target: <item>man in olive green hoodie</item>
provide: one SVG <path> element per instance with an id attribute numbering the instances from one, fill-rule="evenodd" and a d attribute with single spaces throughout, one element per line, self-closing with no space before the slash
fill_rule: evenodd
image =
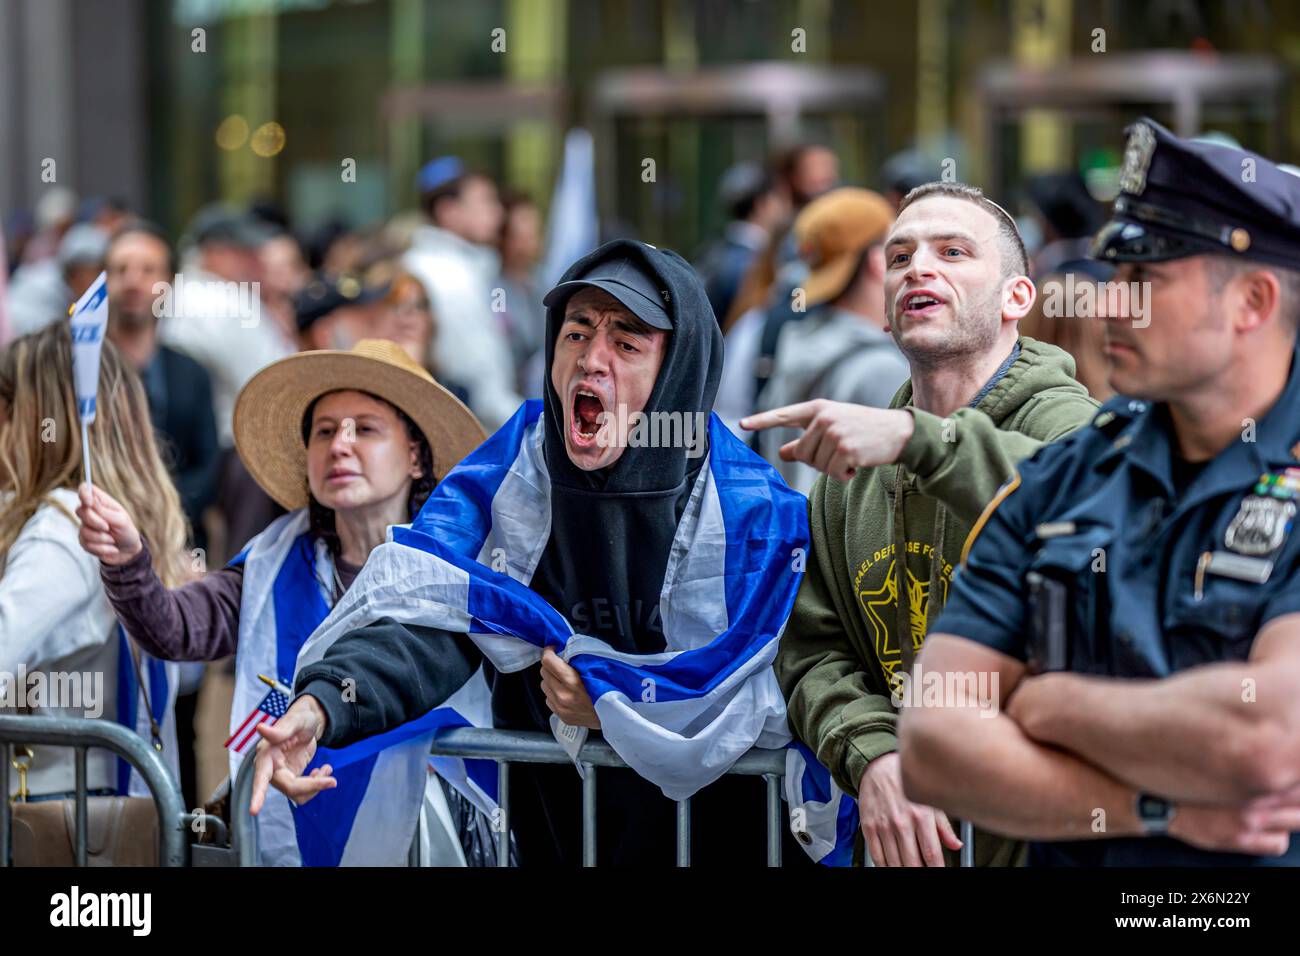
<path id="1" fill-rule="evenodd" d="M 1074 378 L 1074 360 L 1058 348 L 1017 335 L 1017 321 L 1029 312 L 1037 294 L 1026 272 L 1025 249 L 1013 220 L 975 188 L 953 183 L 933 183 L 908 194 L 886 242 L 885 292 L 891 330 L 912 371 L 888 410 L 821 401 L 803 403 L 744 419 L 742 427 L 796 426 L 806 431 L 781 449 L 782 458 L 803 461 L 824 472 L 810 497 L 811 548 L 804 580 L 774 665 L 788 701 L 791 731 L 813 751 L 842 791 L 857 796 L 865 849 L 875 865 L 942 865 L 954 863 L 961 843 L 943 811 L 906 800 L 899 771 L 896 702 L 906 701 L 906 676 L 942 606 L 965 538 L 1016 463 L 1047 443 L 1088 423 L 1098 406 Z M 1021 845 L 992 835 L 976 834 L 976 865 L 1007 865 L 1019 860 Z"/>

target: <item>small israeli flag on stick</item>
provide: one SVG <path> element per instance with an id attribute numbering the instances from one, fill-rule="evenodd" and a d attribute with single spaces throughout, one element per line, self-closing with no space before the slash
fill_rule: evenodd
<path id="1" fill-rule="evenodd" d="M 100 355 L 108 318 L 108 306 L 105 271 L 101 273 L 69 311 L 72 337 L 72 356 L 74 383 L 83 442 L 83 462 L 86 484 L 92 483 L 88 433 L 88 426 L 95 420 L 97 390 L 100 365 Z"/>

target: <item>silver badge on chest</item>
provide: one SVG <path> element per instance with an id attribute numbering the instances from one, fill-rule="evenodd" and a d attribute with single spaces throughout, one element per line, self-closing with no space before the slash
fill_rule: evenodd
<path id="1" fill-rule="evenodd" d="M 1237 513 L 1226 530 L 1224 542 L 1228 549 L 1239 554 L 1256 556 L 1270 554 L 1278 550 L 1284 542 L 1297 509 L 1293 501 L 1255 495 L 1250 495 L 1243 500 Z"/>

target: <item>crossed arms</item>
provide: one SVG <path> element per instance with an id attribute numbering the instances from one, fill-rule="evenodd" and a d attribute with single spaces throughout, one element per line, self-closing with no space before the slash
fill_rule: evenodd
<path id="1" fill-rule="evenodd" d="M 1138 791 L 1149 792 L 1179 802 L 1170 835 L 1202 848 L 1268 855 L 1285 853 L 1291 831 L 1300 830 L 1300 614 L 1286 614 L 1268 622 L 1257 637 L 1248 662 L 1210 664 L 1161 680 L 1126 680 L 1057 673 L 1029 677 L 1017 659 L 958 636 L 937 633 L 927 640 L 920 662 L 927 673 L 992 673 L 998 676 L 1000 707 L 991 719 L 976 707 L 908 707 L 901 720 L 902 774 L 908 798 L 938 806 L 988 829 L 1028 839 L 1053 840 L 1142 835 L 1134 804 Z"/>

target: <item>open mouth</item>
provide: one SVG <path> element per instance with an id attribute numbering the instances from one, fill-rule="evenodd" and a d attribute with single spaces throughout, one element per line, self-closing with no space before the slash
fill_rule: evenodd
<path id="1" fill-rule="evenodd" d="M 924 316 L 936 311 L 944 304 L 944 300 L 938 296 L 925 290 L 917 290 L 905 294 L 902 298 L 900 304 L 902 313 L 914 316 Z"/>
<path id="2" fill-rule="evenodd" d="M 603 423 L 601 416 L 604 410 L 604 405 L 600 397 L 589 389 L 579 388 L 574 394 L 571 415 L 571 433 L 574 444 L 581 448 L 591 447 L 595 444 L 598 433 Z"/>

